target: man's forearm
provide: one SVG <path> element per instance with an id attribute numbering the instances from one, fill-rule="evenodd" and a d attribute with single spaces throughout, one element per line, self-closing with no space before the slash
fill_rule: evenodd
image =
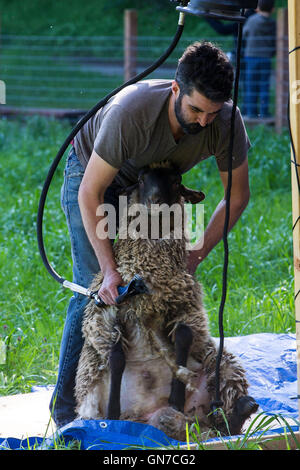
<path id="1" fill-rule="evenodd" d="M 79 204 L 84 227 L 99 263 L 100 268 L 104 275 L 109 271 L 112 271 L 116 269 L 116 265 L 113 253 L 111 241 L 108 236 L 104 237 L 104 231 L 100 237 L 97 233 L 97 225 L 106 217 L 102 216 L 96 217 L 97 210 L 101 202 L 98 198 L 93 197 L 89 194 L 85 194 L 83 190 L 79 192 Z"/>
<path id="2" fill-rule="evenodd" d="M 211 251 L 220 241 L 223 237 L 225 219 L 226 209 L 226 201 L 223 199 L 216 208 L 205 230 L 202 240 L 197 243 L 193 248 L 190 254 L 190 265 L 192 266 L 191 271 L 195 270 L 197 266 Z M 230 209 L 229 232 L 240 217 L 247 205 L 248 201 L 247 199 L 243 204 L 238 204 L 234 202 L 230 204 Z"/>

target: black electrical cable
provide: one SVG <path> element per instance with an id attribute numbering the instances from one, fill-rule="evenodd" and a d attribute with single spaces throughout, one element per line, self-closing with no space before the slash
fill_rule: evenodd
<path id="1" fill-rule="evenodd" d="M 65 280 L 53 268 L 49 262 L 46 254 L 43 237 L 43 217 L 46 199 L 49 188 L 55 172 L 60 161 L 71 142 L 78 132 L 89 119 L 101 108 L 108 102 L 108 100 L 124 88 L 141 80 L 158 68 L 168 58 L 175 48 L 181 37 L 184 27 L 184 15 L 180 13 L 177 29 L 171 43 L 165 52 L 161 56 L 161 57 L 145 70 L 131 79 L 124 83 L 119 87 L 115 89 L 102 99 L 82 117 L 63 143 L 52 163 L 42 189 L 39 204 L 37 218 L 37 238 L 40 255 L 45 266 L 50 275 L 57 281 L 62 284 Z"/>
<path id="2" fill-rule="evenodd" d="M 215 377 L 215 399 L 211 404 L 211 408 L 213 411 L 218 408 L 222 407 L 223 403 L 220 396 L 220 368 L 224 346 L 224 339 L 223 316 L 227 290 L 227 278 L 229 254 L 228 241 L 228 233 L 230 217 L 230 204 L 232 181 L 232 163 L 235 127 L 235 120 L 237 107 L 240 69 L 240 61 L 242 42 L 242 32 L 243 24 L 239 22 L 238 29 L 238 34 L 236 60 L 236 67 L 234 89 L 233 104 L 231 118 L 231 123 L 230 140 L 228 154 L 228 178 L 226 192 L 226 199 L 225 220 L 223 233 L 224 255 L 223 275 L 222 286 L 222 295 L 219 310 L 219 345 L 216 362 Z"/>

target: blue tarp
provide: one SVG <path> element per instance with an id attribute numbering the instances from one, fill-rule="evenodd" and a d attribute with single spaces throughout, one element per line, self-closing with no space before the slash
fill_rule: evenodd
<path id="1" fill-rule="evenodd" d="M 171 445 L 177 446 L 179 442 L 168 437 L 162 432 L 152 426 L 128 421 L 98 420 L 75 420 L 59 430 L 59 434 L 56 434 L 48 438 L 36 437 L 31 437 L 29 442 L 25 439 L 8 438 L 0 440 L 0 448 L 17 449 L 42 449 L 57 448 L 63 445 L 68 446 L 75 440 L 80 441 L 80 450 L 110 450 L 137 449 L 143 447 L 152 448 Z"/>
<path id="2" fill-rule="evenodd" d="M 287 418 L 293 418 L 298 420 L 297 386 L 296 343 L 295 334 L 274 334 L 264 333 L 240 337 L 225 338 L 225 345 L 227 349 L 239 357 L 247 373 L 247 377 L 250 385 L 249 394 L 254 397 L 260 406 L 258 412 L 280 414 Z M 73 440 L 81 441 L 81 449 L 106 450 L 119 450 L 130 447 L 136 448 L 140 446 L 155 447 L 172 445 L 176 447 L 180 443 L 168 437 L 163 433 L 152 426 L 128 421 L 93 420 L 76 420 L 59 430 L 61 437 L 66 445 Z M 54 435 L 46 439 L 39 437 L 33 437 L 23 440 L 9 437 L 0 439 L 0 448 L 4 449 L 51 448 L 58 435 Z"/>
<path id="3" fill-rule="evenodd" d="M 298 419 L 298 403 L 296 398 L 297 392 L 296 338 L 294 334 L 277 334 L 263 333 L 240 337 L 227 338 L 225 341 L 226 348 L 238 356 L 246 371 L 248 380 L 250 384 L 249 393 L 260 405 L 260 411 L 268 413 L 282 414 L 286 416 Z"/>

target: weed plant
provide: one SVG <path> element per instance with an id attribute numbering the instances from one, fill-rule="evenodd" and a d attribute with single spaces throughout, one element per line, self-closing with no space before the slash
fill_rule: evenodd
<path id="1" fill-rule="evenodd" d="M 1 172 L 0 199 L 1 208 L 0 253 L 1 270 L 0 275 L 1 290 L 0 305 L 0 338 L 6 349 L 6 354 L 0 354 L 0 395 L 29 392 L 34 384 L 55 384 L 58 362 L 60 341 L 67 305 L 72 292 L 63 289 L 47 272 L 39 255 L 36 238 L 36 215 L 42 186 L 51 163 L 70 128 L 70 123 L 37 117 L 31 117 L 16 121 L 1 119 L 0 124 L 0 168 Z M 229 257 L 228 290 L 224 313 L 225 336 L 245 335 L 262 332 L 281 333 L 294 331 L 291 192 L 290 181 L 290 154 L 288 134 L 276 135 L 270 128 L 258 127 L 250 131 L 252 146 L 249 155 L 252 200 L 229 236 Z M 64 162 L 60 163 L 47 198 L 44 220 L 45 245 L 49 260 L 58 273 L 67 279 L 72 280 L 72 270 L 69 240 L 64 217 L 60 207 L 60 189 L 62 181 Z M 223 247 L 221 242 L 201 264 L 197 270 L 197 276 L 203 285 L 205 305 L 209 316 L 212 335 L 218 336 L 217 319 L 222 287 Z M 224 192 L 212 157 L 184 176 L 184 182 L 191 187 L 201 189 L 206 193 L 205 208 L 205 225 Z"/>
<path id="2" fill-rule="evenodd" d="M 224 414 L 223 410 L 219 409 L 218 412 L 222 413 L 229 435 L 225 437 L 218 432 L 216 437 L 210 439 L 221 444 L 224 450 L 253 450 L 278 449 L 279 445 L 281 449 L 289 450 L 294 449 L 300 450 L 300 443 L 295 433 L 295 429 L 300 423 L 294 419 L 292 424 L 284 417 L 279 414 L 270 414 L 258 413 L 255 417 L 245 428 L 244 432 L 239 436 L 231 436 L 228 427 L 228 423 Z M 205 437 L 197 420 L 191 426 L 186 428 L 186 439 L 188 449 L 201 450 L 208 450 L 213 449 L 209 441 L 209 436 Z"/>

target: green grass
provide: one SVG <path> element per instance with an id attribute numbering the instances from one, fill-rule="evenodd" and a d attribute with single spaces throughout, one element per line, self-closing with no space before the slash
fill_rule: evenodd
<path id="1" fill-rule="evenodd" d="M 6 345 L 6 362 L 0 366 L 0 395 L 30 391 L 32 385 L 55 383 L 58 361 L 60 340 L 70 291 L 64 290 L 54 281 L 43 266 L 38 250 L 36 238 L 36 217 L 41 188 L 50 165 L 70 127 L 68 123 L 37 117 L 31 117 L 18 121 L 0 120 L 0 168 L 2 181 L 0 187 L 0 260 L 1 264 L 0 279 L 1 286 L 0 309 L 0 337 Z M 249 154 L 252 197 L 247 209 L 229 236 L 229 267 L 228 290 L 224 313 L 225 336 L 243 335 L 262 332 L 295 332 L 293 292 L 292 234 L 289 139 L 287 133 L 279 136 L 269 129 L 259 127 L 250 131 L 250 136 L 253 146 Z M 46 250 L 51 263 L 62 276 L 71 280 L 71 260 L 69 242 L 64 216 L 60 207 L 60 190 L 64 164 L 61 162 L 50 189 L 45 210 L 44 227 Z M 223 247 L 221 242 L 198 268 L 197 275 L 204 288 L 206 308 L 209 316 L 212 335 L 218 336 L 217 319 L 222 287 Z M 194 188 L 200 187 L 206 193 L 205 208 L 205 220 L 206 224 L 222 194 L 222 188 L 215 166 L 214 159 L 209 159 L 185 175 L 185 183 Z"/>
<path id="2" fill-rule="evenodd" d="M 111 2 L 104 0 L 89 0 L 82 9 L 82 0 L 68 0 L 68 2 L 54 2 L 50 0 L 31 0 L 23 3 L 18 0 L 2 0 L 2 16 L 1 27 L 3 34 L 40 35 L 67 36 L 65 35 L 75 36 L 79 34 L 87 36 L 94 35 L 119 35 L 123 33 L 123 13 L 125 9 L 137 9 L 139 20 L 139 34 L 148 35 L 172 35 L 178 16 L 176 9 L 176 3 L 169 0 L 154 0 L 142 2 L 141 0 L 115 0 Z M 188 34 L 203 35 L 206 30 L 211 31 L 204 20 L 188 15 L 187 30 Z M 276 0 L 276 8 L 287 6 L 287 0 Z"/>
<path id="3" fill-rule="evenodd" d="M 242 335 L 261 332 L 284 332 L 294 331 L 293 274 L 292 249 L 292 229 L 289 139 L 287 133 L 279 136 L 262 126 L 250 131 L 252 146 L 249 155 L 251 199 L 246 210 L 228 237 L 229 243 L 228 293 L 224 313 L 224 327 L 227 336 Z M 210 318 L 212 334 L 217 334 L 217 317 L 222 288 L 223 254 L 224 253 L 222 241 L 198 268 L 197 275 L 204 286 L 206 307 Z M 206 194 L 205 206 L 206 224 L 222 194 L 222 185 L 216 178 L 214 159 L 210 159 L 191 171 L 187 177 L 190 184 L 196 186 L 197 182 Z"/>
<path id="4" fill-rule="evenodd" d="M 1 62 L 0 79 L 6 83 L 6 102 L 7 106 L 26 107 L 78 108 L 86 110 L 98 101 L 98 97 L 103 96 L 123 82 L 123 73 L 113 71 L 108 75 L 104 75 L 92 67 L 87 62 L 86 57 L 94 58 L 95 65 L 110 61 L 117 56 L 118 62 L 122 63 L 123 57 L 124 10 L 129 8 L 138 10 L 138 45 L 147 49 L 138 52 L 138 61 L 144 65 L 146 57 L 148 65 L 160 56 L 170 43 L 163 38 L 173 37 L 177 28 L 178 16 L 176 9 L 176 3 L 169 0 L 155 0 L 144 2 L 137 0 L 115 0 L 111 2 L 104 0 L 91 0 L 82 8 L 81 0 L 70 0 L 66 2 L 54 2 L 50 0 L 31 0 L 23 3 L 18 0 L 3 0 L 1 23 Z M 205 19 L 186 14 L 184 32 L 178 46 L 168 60 L 168 64 L 175 65 L 184 47 L 190 42 L 195 40 L 220 38 L 220 46 L 226 51 L 231 51 L 233 47 L 233 36 L 220 37 Z M 286 0 L 276 0 L 277 7 L 286 6 Z M 274 106 L 274 91 L 272 86 L 271 110 Z M 151 36 L 162 38 L 158 42 L 152 41 Z M 32 36 L 36 39 L 27 41 L 23 36 Z M 121 37 L 119 45 L 111 39 Z M 95 38 L 102 35 L 102 41 Z M 49 36 L 55 41 L 47 41 Z"/>
<path id="5" fill-rule="evenodd" d="M 166 0 L 151 0 L 151 2 L 142 2 L 138 0 L 115 0 L 111 2 L 104 0 L 90 0 L 83 9 L 81 0 L 71 0 L 67 2 L 53 2 L 49 0 L 32 0 L 23 4 L 16 0 L 5 0 L 5 14 L 1 23 L 3 34 L 70 36 L 84 35 L 85 36 L 123 35 L 124 9 L 138 9 L 138 34 L 147 36 L 155 34 L 157 36 L 174 34 L 179 14 L 176 10 L 176 4 Z M 211 30 L 206 21 L 190 16 L 188 31 L 193 34 L 203 34 L 203 29 Z"/>
<path id="6" fill-rule="evenodd" d="M 297 437 L 294 432 L 295 426 L 299 426 L 299 422 L 295 419 L 291 425 L 282 415 L 271 414 L 273 415 L 267 415 L 263 413 L 259 413 L 250 423 L 246 428 L 241 436 L 237 437 L 233 436 L 234 439 L 230 439 L 230 434 L 227 420 L 222 410 L 218 411 L 222 413 L 228 431 L 229 439 L 222 436 L 217 432 L 217 436 L 218 442 L 223 444 L 224 450 L 264 450 L 269 449 L 277 450 L 280 443 L 282 449 L 288 450 L 295 449 L 299 450 L 300 446 Z M 196 420 L 186 431 L 188 448 L 195 450 L 209 450 L 209 443 L 204 442 L 211 436 L 206 436 L 201 431 L 199 424 Z M 275 435 L 271 433 L 276 430 Z"/>
<path id="7" fill-rule="evenodd" d="M 76 108 L 87 109 L 93 106 L 99 98 L 123 83 L 123 40 L 124 8 L 138 6 L 138 49 L 138 65 L 143 68 L 155 61 L 167 48 L 177 28 L 178 14 L 175 9 L 175 4 L 159 2 L 164 6 L 158 9 L 150 26 L 149 17 L 154 5 L 148 3 L 144 5 L 123 1 L 116 2 L 108 7 L 106 2 L 97 2 L 97 7 L 89 4 L 83 15 L 77 13 L 82 10 L 79 2 L 73 0 L 73 10 L 63 2 L 44 2 L 49 8 L 46 16 L 36 14 L 39 10 L 40 2 L 32 1 L 23 9 L 21 4 L 17 10 L 13 2 L 9 4 L 5 17 L 5 24 L 2 29 L 3 36 L 1 52 L 1 79 L 6 83 L 6 102 L 7 106 L 25 107 Z M 168 64 L 175 69 L 180 50 L 190 42 L 184 38 L 196 39 L 217 36 L 205 21 L 190 17 L 186 25 L 184 35 L 176 50 L 168 59 Z M 233 40 L 231 36 L 222 46 L 227 50 L 231 49 Z M 150 36 L 165 36 L 159 41 L 151 40 Z M 120 66 L 116 69 L 108 69 L 111 63 Z M 97 67 L 104 64 L 108 66 L 100 71 Z M 98 19 L 95 11 L 103 13 Z M 197 29 L 190 29 L 193 23 Z M 93 13 L 93 20 L 88 21 Z"/>
<path id="8" fill-rule="evenodd" d="M 43 384 L 55 382 L 59 345 L 66 305 L 69 293 L 62 290 L 50 277 L 41 263 L 36 240 L 36 215 L 42 184 L 51 162 L 70 127 L 54 121 L 32 118 L 24 122 L 15 123 L 2 120 L 0 124 L 0 143 L 2 183 L 0 187 L 1 213 L 0 249 L 1 269 L 1 292 L 0 307 L 1 317 L 0 334 L 7 346 L 6 363 L 0 367 L 0 394 L 7 394 L 30 390 L 32 384 L 39 383 Z M 53 182 L 45 216 L 45 228 L 47 249 L 52 263 L 67 276 L 71 276 L 69 245 L 63 215 L 59 207 L 59 191 L 63 166 L 61 166 Z"/>

